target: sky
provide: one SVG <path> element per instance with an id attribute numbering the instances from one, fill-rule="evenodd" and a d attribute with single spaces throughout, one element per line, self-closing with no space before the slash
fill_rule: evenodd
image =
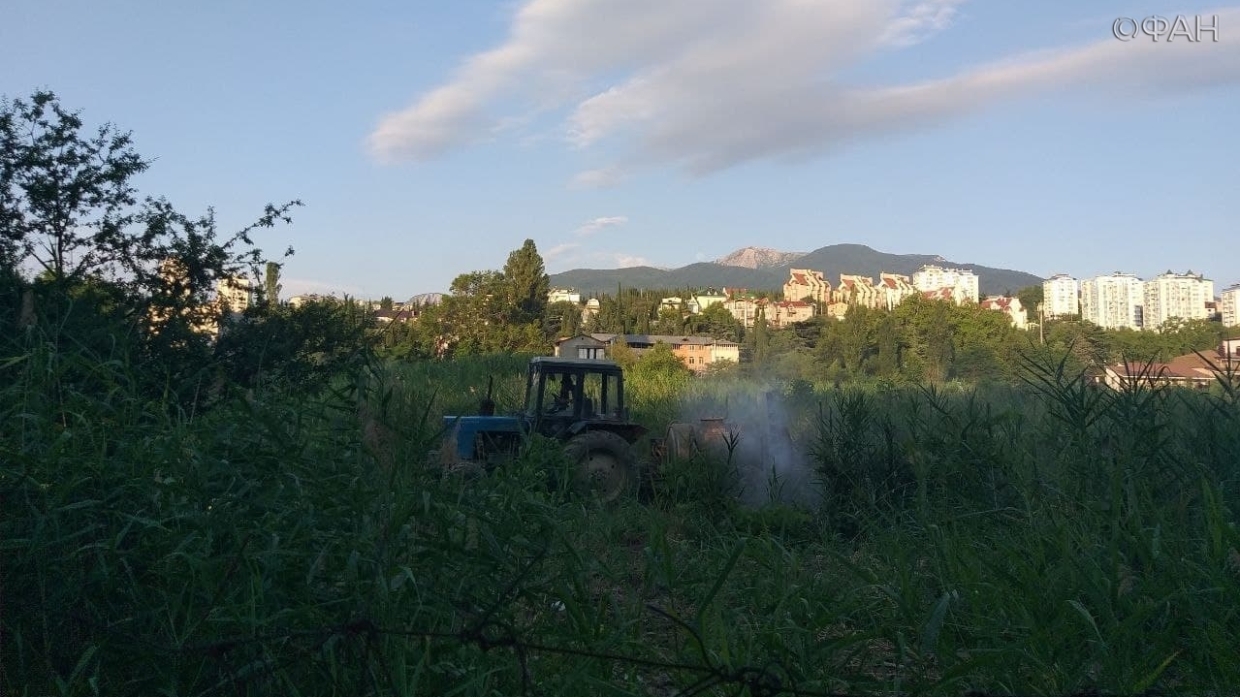
<path id="1" fill-rule="evenodd" d="M 5 0 L 0 10 L 0 95 L 12 98 L 49 88 L 90 124 L 109 122 L 132 132 L 138 151 L 154 161 L 137 186 L 191 214 L 213 208 L 225 233 L 252 222 L 267 202 L 303 201 L 290 226 L 259 232 L 255 241 L 273 256 L 295 247 L 284 268 L 284 295 L 313 292 L 396 298 L 446 290 L 457 274 L 502 267 L 511 251 L 533 238 L 551 273 L 573 268 L 672 267 L 715 259 L 749 245 L 806 252 L 835 243 L 860 243 L 888 253 L 941 255 L 950 261 L 1082 277 L 1121 271 L 1148 277 L 1170 270 L 1202 272 L 1221 289 L 1240 281 L 1240 137 L 1240 6 L 1099 0 L 589 0 L 456 1 L 394 0 L 177 3 L 160 0 Z M 1114 33 L 1129 34 L 1150 16 L 1184 19 L 1178 34 L 1118 40 Z"/>

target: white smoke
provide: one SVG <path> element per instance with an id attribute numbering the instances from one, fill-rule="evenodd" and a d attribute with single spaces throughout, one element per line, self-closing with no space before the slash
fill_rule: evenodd
<path id="1" fill-rule="evenodd" d="M 694 426 L 702 456 L 728 463 L 734 472 L 738 498 L 744 504 L 754 507 L 776 502 L 816 509 L 821 501 L 821 488 L 816 479 L 810 455 L 810 430 L 806 428 L 808 414 L 790 414 L 787 398 L 778 387 L 768 386 L 759 393 L 730 394 L 720 400 L 684 405 L 681 410 L 681 420 Z"/>

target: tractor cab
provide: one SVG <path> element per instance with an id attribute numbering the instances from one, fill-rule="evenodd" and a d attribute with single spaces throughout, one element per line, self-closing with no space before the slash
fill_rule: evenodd
<path id="1" fill-rule="evenodd" d="M 524 415 L 532 425 L 535 432 L 552 437 L 575 433 L 591 423 L 608 422 L 625 423 L 629 417 L 625 402 L 623 373 L 619 365 L 609 361 L 582 359 L 536 357 L 530 361 L 527 377 Z"/>
<path id="2" fill-rule="evenodd" d="M 532 431 L 548 437 L 560 439 L 570 438 L 587 430 L 611 431 L 632 444 L 647 431 L 631 421 L 625 398 L 623 370 L 619 365 L 611 361 L 591 359 L 536 357 L 531 360 L 528 370 L 524 414 Z"/>

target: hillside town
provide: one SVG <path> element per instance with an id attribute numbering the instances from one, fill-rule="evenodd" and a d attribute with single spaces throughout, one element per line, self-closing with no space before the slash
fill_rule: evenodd
<path id="1" fill-rule="evenodd" d="M 708 289 L 681 297 L 664 297 L 660 306 L 697 315 L 713 305 L 721 305 L 747 329 L 763 318 L 770 328 L 785 328 L 822 314 L 841 321 L 853 307 L 890 310 L 913 296 L 962 304 L 971 303 L 1006 315 L 1016 329 L 1027 329 L 1040 321 L 1076 317 L 1106 329 L 1157 330 L 1176 320 L 1215 320 L 1227 327 L 1240 326 L 1240 282 L 1225 289 L 1216 298 L 1214 281 L 1191 271 L 1181 274 L 1169 271 L 1147 281 L 1125 272 L 1082 279 L 1059 273 L 1042 282 L 1043 303 L 1026 308 L 1017 297 L 1004 295 L 979 296 L 979 277 L 969 269 L 924 265 L 911 276 L 884 272 L 878 278 L 842 273 L 834 286 L 819 270 L 792 268 L 779 296 L 740 288 Z M 444 295 L 432 292 L 383 307 L 379 301 L 370 301 L 379 322 L 416 320 L 420 308 L 438 303 Z M 598 298 L 585 298 L 574 289 L 551 288 L 547 302 L 580 305 L 584 322 L 599 311 Z M 293 306 L 326 297 L 301 294 L 288 299 Z M 244 307 L 244 299 L 233 293 L 229 299 L 232 308 Z"/>
<path id="2" fill-rule="evenodd" d="M 1239 326 L 1240 284 L 1229 286 L 1216 298 L 1213 281 L 1191 271 L 1182 274 L 1169 271 L 1147 280 L 1121 272 L 1085 279 L 1057 273 L 1041 283 L 1041 302 L 1028 306 L 1014 295 L 980 296 L 978 275 L 969 269 L 927 263 L 911 275 L 882 272 L 878 278 L 842 273 L 834 285 L 823 272 L 807 268 L 791 268 L 780 292 L 723 287 L 661 298 L 658 311 L 682 316 L 699 315 L 715 307 L 722 308 L 744 328 L 752 330 L 760 323 L 770 329 L 785 329 L 820 316 L 843 321 L 854 308 L 890 311 L 913 297 L 959 305 L 969 305 L 1003 314 L 1015 330 L 1032 330 L 1052 320 L 1078 319 L 1107 330 L 1167 331 L 1186 321 L 1201 320 L 1219 322 L 1226 327 Z M 554 340 L 556 356 L 595 358 L 606 356 L 621 342 L 639 356 L 663 343 L 692 371 L 699 374 L 724 361 L 740 362 L 741 344 L 723 338 L 698 335 L 608 333 L 584 330 L 600 312 L 600 300 L 567 288 L 551 288 L 547 295 L 548 304 L 565 304 L 579 307 L 582 330 Z M 374 319 L 381 324 L 416 321 L 422 312 L 444 300 L 443 294 L 424 294 L 404 302 L 370 301 Z M 1180 363 L 1161 366 L 1168 375 L 1179 375 L 1189 382 L 1200 378 L 1201 368 L 1185 357 Z M 1105 377 L 1110 385 L 1128 378 L 1121 366 L 1114 366 Z M 322 298 L 317 296 L 295 296 L 288 301 L 293 306 Z M 246 302 L 234 292 L 228 302 L 234 310 Z M 1236 350 L 1230 344 L 1226 353 L 1231 356 Z"/>

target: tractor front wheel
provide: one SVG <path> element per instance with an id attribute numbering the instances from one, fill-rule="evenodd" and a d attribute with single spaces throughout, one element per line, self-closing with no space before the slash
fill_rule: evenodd
<path id="1" fill-rule="evenodd" d="M 637 480 L 635 464 L 629 443 L 619 435 L 606 431 L 588 431 L 569 440 L 565 447 L 566 458 L 574 467 L 573 481 L 575 490 L 584 494 L 592 495 L 605 502 L 613 502 L 632 490 Z"/>

